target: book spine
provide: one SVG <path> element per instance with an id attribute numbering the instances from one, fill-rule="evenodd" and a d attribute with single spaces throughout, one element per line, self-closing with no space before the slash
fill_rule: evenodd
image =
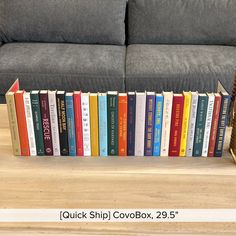
<path id="1" fill-rule="evenodd" d="M 183 117 L 182 130 L 181 137 L 180 152 L 180 156 L 184 157 L 185 155 L 186 157 L 186 153 L 187 139 L 188 135 L 189 117 L 190 113 L 191 97 L 191 93 L 189 92 L 185 93 L 184 94 L 184 110 Z"/>
<path id="2" fill-rule="evenodd" d="M 90 94 L 90 121 L 91 139 L 91 152 L 93 157 L 99 156 L 99 137 L 98 120 L 98 102 L 97 95 L 96 95 L 91 96 Z"/>
<path id="3" fill-rule="evenodd" d="M 152 156 L 153 152 L 154 131 L 155 113 L 155 95 L 147 95 L 146 100 L 146 110 L 145 129 L 145 138 L 144 151 L 144 155 L 147 156 Z"/>
<path id="4" fill-rule="evenodd" d="M 21 155 L 24 156 L 30 156 L 30 151 L 28 138 L 28 134 L 26 120 L 25 110 L 24 106 L 23 93 L 15 93 L 15 101 L 17 118 L 19 135 L 20 141 L 21 151 Z"/>
<path id="5" fill-rule="evenodd" d="M 128 108 L 127 133 L 127 155 L 130 156 L 134 156 L 135 140 L 135 127 L 136 109 L 136 98 L 135 94 L 131 94 L 133 95 L 128 95 Z"/>
<path id="6" fill-rule="evenodd" d="M 7 93 L 5 97 L 6 97 L 7 108 L 8 112 L 8 116 L 10 129 L 11 135 L 12 145 L 13 153 L 15 156 L 19 156 L 21 155 L 20 140 L 18 128 L 17 118 L 16 111 L 14 95 L 14 93 Z"/>
<path id="7" fill-rule="evenodd" d="M 208 102 L 208 97 L 206 96 L 199 96 L 198 103 L 198 108 L 196 122 L 195 135 L 194 139 L 193 152 L 193 156 L 197 157 L 202 155 L 202 151 L 204 134 L 206 117 Z"/>
<path id="8" fill-rule="evenodd" d="M 81 96 L 82 108 L 82 118 L 83 134 L 84 152 L 84 156 L 91 156 L 91 146 L 90 129 L 90 110 L 89 105 L 90 107 L 89 100 L 89 95 L 87 94 L 83 94 L 83 92 Z"/>
<path id="9" fill-rule="evenodd" d="M 202 154 L 203 157 L 207 157 L 208 153 L 208 151 L 210 135 L 212 120 L 213 110 L 214 106 L 214 102 L 215 98 L 214 94 L 208 96 L 208 103 L 206 119 L 204 135 L 203 143 Z"/>
<path id="10" fill-rule="evenodd" d="M 145 93 L 143 94 L 136 94 L 136 113 L 135 132 L 135 156 L 144 156 L 144 145 L 145 127 L 145 119 L 146 101 L 146 95 Z"/>
<path id="11" fill-rule="evenodd" d="M 156 100 L 155 117 L 155 124 L 154 139 L 153 156 L 160 156 L 161 144 L 161 139 L 162 125 L 163 107 L 163 96 L 161 95 L 157 96 L 156 95 Z"/>
<path id="12" fill-rule="evenodd" d="M 58 117 L 59 134 L 60 144 L 60 152 L 62 156 L 68 156 L 69 154 L 68 139 L 67 126 L 66 109 L 65 94 L 57 94 L 56 97 L 57 101 Z"/>
<path id="13" fill-rule="evenodd" d="M 52 135 L 53 153 L 54 156 L 60 156 L 60 144 L 59 137 L 58 122 L 57 107 L 56 96 L 56 92 L 48 92 L 49 107 L 50 117 L 51 131 Z"/>
<path id="14" fill-rule="evenodd" d="M 172 115 L 171 124 L 170 140 L 169 149 L 169 156 L 179 156 L 180 152 L 180 145 L 181 137 L 182 125 L 183 113 L 184 101 L 184 97 L 182 96 L 177 96 L 179 97 L 174 96 L 173 101 Z"/>
<path id="15" fill-rule="evenodd" d="M 39 95 L 37 94 L 32 94 L 31 92 L 31 99 L 32 113 L 34 125 L 35 135 L 36 143 L 37 155 L 39 156 L 43 156 L 44 154 L 44 144 L 43 135 L 42 124 L 40 106 Z"/>
<path id="16" fill-rule="evenodd" d="M 217 157 L 222 157 L 224 140 L 228 116 L 229 111 L 230 97 L 229 95 L 222 95 L 221 109 L 220 112 L 218 128 L 216 140 L 216 143 L 214 156 Z"/>
<path id="17" fill-rule="evenodd" d="M 127 101 L 127 96 L 119 96 L 118 107 L 118 145 L 118 155 L 121 156 L 127 156 L 127 105 L 128 99 Z"/>
<path id="18" fill-rule="evenodd" d="M 81 100 L 81 92 L 79 93 L 74 93 L 74 104 L 75 122 L 76 140 L 76 150 L 77 156 L 82 156 L 84 155 L 83 144 L 83 134 L 82 117 Z"/>
<path id="19" fill-rule="evenodd" d="M 26 118 L 26 122 L 27 126 L 28 136 L 30 151 L 30 155 L 32 156 L 36 156 L 37 154 L 35 138 L 34 127 L 33 122 L 32 111 L 31 104 L 30 93 L 26 92 L 23 95 L 24 103 Z"/>
<path id="20" fill-rule="evenodd" d="M 216 143 L 216 139 L 218 127 L 219 119 L 221 104 L 221 96 L 216 96 L 215 99 L 213 114 L 211 130 L 209 144 L 208 155 L 209 157 L 213 157 L 214 156 L 214 152 Z"/>
<path id="21" fill-rule="evenodd" d="M 69 154 L 71 156 L 76 156 L 76 140 L 75 133 L 74 116 L 74 109 L 73 96 L 66 96 L 66 110 L 67 122 L 68 136 Z"/>
<path id="22" fill-rule="evenodd" d="M 51 131 L 50 118 L 49 108 L 48 99 L 48 94 L 40 94 L 40 99 L 41 111 L 42 121 L 43 135 L 44 141 L 45 155 L 53 155 L 52 137 Z"/>
<path id="23" fill-rule="evenodd" d="M 169 152 L 169 147 L 170 133 L 171 119 L 172 111 L 173 93 L 164 93 L 163 113 L 162 131 L 161 144 L 161 156 L 168 156 Z"/>
<path id="24" fill-rule="evenodd" d="M 189 122 L 188 132 L 187 143 L 186 152 L 186 156 L 191 157 L 193 154 L 193 147 L 195 131 L 196 121 L 197 116 L 198 100 L 198 94 L 196 93 L 192 94 L 191 107 L 190 111 Z"/>
<path id="25" fill-rule="evenodd" d="M 107 126 L 107 95 L 100 95 L 99 98 L 99 132 L 100 150 L 100 156 L 107 157 L 108 155 L 108 140 L 107 133 L 108 135 Z"/>
<path id="26" fill-rule="evenodd" d="M 109 94 L 107 95 L 108 109 L 107 107 L 108 115 L 108 119 L 107 117 L 108 123 L 108 155 L 110 156 L 114 156 L 118 155 L 118 99 L 117 95 L 113 95 Z"/>

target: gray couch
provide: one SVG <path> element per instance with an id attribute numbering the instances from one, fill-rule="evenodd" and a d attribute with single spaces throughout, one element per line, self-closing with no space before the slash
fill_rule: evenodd
<path id="1" fill-rule="evenodd" d="M 236 0 L 128 0 L 94 0 L 0 0 L 0 101 L 4 102 L 4 95 L 7 89 L 16 78 L 20 78 L 21 87 L 27 90 L 36 89 L 46 89 L 98 91 L 116 90 L 120 91 L 141 90 L 152 90 L 156 91 L 171 90 L 178 92 L 185 90 L 215 91 L 218 78 L 224 83 L 227 89 L 231 89 L 233 76 L 236 65 Z"/>

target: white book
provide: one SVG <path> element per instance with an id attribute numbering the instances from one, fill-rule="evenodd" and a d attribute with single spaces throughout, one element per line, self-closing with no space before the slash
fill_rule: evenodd
<path id="1" fill-rule="evenodd" d="M 37 155 L 36 144 L 35 137 L 34 126 L 32 113 L 31 102 L 30 93 L 28 92 L 24 92 L 23 94 L 24 104 L 26 119 L 27 129 L 29 145 L 30 150 L 30 154 L 31 156 L 35 156 Z"/>
<path id="2" fill-rule="evenodd" d="M 212 120 L 214 106 L 215 96 L 212 92 L 211 94 L 207 94 L 208 96 L 208 103 L 206 119 L 204 135 L 203 143 L 202 156 L 207 157 L 208 153 L 208 151 L 210 136 Z"/>
<path id="3" fill-rule="evenodd" d="M 190 112 L 189 121 L 188 133 L 187 142 L 186 152 L 186 156 L 191 157 L 193 153 L 194 136 L 195 132 L 195 128 L 197 115 L 198 101 L 198 92 L 192 92 L 192 96 Z"/>
<path id="4" fill-rule="evenodd" d="M 56 91 L 48 91 L 49 110 L 50 114 L 51 131 L 52 135 L 53 153 L 54 156 L 60 156 L 60 143 L 59 136 L 58 121 L 57 108 L 56 95 Z"/>
<path id="5" fill-rule="evenodd" d="M 172 112 L 173 96 L 173 92 L 163 92 L 164 101 L 163 106 L 163 113 L 162 126 L 161 145 L 161 155 L 159 156 L 168 156 L 169 154 L 169 146 L 170 134 L 171 122 Z"/>
<path id="6" fill-rule="evenodd" d="M 84 156 L 91 156 L 91 146 L 90 129 L 90 105 L 89 98 L 90 94 L 88 93 L 81 93 L 81 99 L 82 113 L 82 117 L 83 135 L 84 152 Z"/>
<path id="7" fill-rule="evenodd" d="M 146 94 L 145 92 L 139 93 L 141 92 L 136 92 L 136 112 L 135 131 L 135 156 L 144 156 L 144 145 L 145 127 L 145 121 L 146 103 Z"/>

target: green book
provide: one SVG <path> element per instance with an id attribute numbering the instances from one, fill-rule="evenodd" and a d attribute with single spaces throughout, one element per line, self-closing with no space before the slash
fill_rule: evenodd
<path id="1" fill-rule="evenodd" d="M 30 93 L 31 98 L 31 102 L 33 119 L 35 135 L 36 144 L 37 154 L 38 156 L 42 156 L 45 154 L 44 151 L 44 145 L 43 134 L 41 116 L 40 106 L 39 91 L 31 91 L 31 95 Z"/>
<path id="2" fill-rule="evenodd" d="M 108 92 L 107 95 L 107 115 L 108 133 L 108 155 L 111 156 L 117 156 L 118 154 L 118 93 L 116 92 Z"/>
<path id="3" fill-rule="evenodd" d="M 197 157 L 202 155 L 203 141 L 204 137 L 205 125 L 207 112 L 208 100 L 208 96 L 205 94 L 199 94 L 198 105 L 197 115 L 196 122 L 195 132 L 193 148 L 193 156 Z"/>

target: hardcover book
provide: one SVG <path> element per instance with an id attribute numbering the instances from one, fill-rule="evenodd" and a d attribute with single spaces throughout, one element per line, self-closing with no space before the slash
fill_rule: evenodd
<path id="1" fill-rule="evenodd" d="M 157 94 L 156 96 L 156 100 L 155 117 L 155 124 L 154 139 L 153 156 L 160 156 L 161 144 L 161 139 L 162 125 L 163 107 L 163 95 L 161 94 Z"/>
<path id="2" fill-rule="evenodd" d="M 147 92 L 146 97 L 146 108 L 145 127 L 145 136 L 144 151 L 144 155 L 147 156 L 152 156 L 153 154 L 153 150 L 154 132 L 155 114 L 155 108 L 156 96 L 155 92 Z"/>
<path id="3" fill-rule="evenodd" d="M 184 96 L 181 94 L 175 94 L 173 98 L 172 115 L 171 123 L 170 136 L 169 155 L 170 156 L 179 156 L 180 152 L 180 144 L 181 140 L 182 124 L 183 116 L 184 100 Z"/>
<path id="4" fill-rule="evenodd" d="M 108 124 L 108 155 L 111 156 L 117 156 L 118 154 L 118 93 L 116 92 L 108 92 L 107 95 L 107 110 L 108 118 L 107 116 Z"/>
<path id="5" fill-rule="evenodd" d="M 59 130 L 60 149 L 60 152 L 62 156 L 68 156 L 69 154 L 68 138 L 67 125 L 66 106 L 65 95 L 65 91 L 57 91 L 56 97 L 57 101 L 58 120 Z"/>

